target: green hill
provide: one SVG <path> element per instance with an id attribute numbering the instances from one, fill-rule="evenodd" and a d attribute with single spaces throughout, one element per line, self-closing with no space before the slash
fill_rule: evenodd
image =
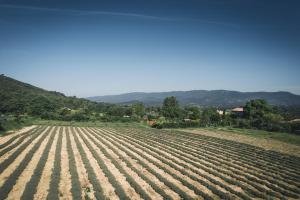
<path id="1" fill-rule="evenodd" d="M 61 93 L 54 91 L 48 91 L 19 81 L 3 75 L 0 75 L 0 113 L 27 113 L 33 115 L 40 115 L 44 113 L 51 112 L 62 108 L 75 109 L 89 109 L 95 107 L 97 103 L 84 99 L 73 97 L 68 97 Z"/>

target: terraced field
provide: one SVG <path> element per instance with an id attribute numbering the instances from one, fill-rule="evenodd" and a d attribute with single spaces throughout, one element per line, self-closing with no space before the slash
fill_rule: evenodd
<path id="1" fill-rule="evenodd" d="M 107 199 L 220 199 L 300 199 L 300 158 L 261 149 L 253 146 L 227 140 L 197 134 L 138 128 L 104 128 L 52 127 L 38 126 L 26 131 L 0 138 L 0 199 Z"/>

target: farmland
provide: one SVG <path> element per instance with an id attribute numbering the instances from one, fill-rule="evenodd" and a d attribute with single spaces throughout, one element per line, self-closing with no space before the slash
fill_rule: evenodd
<path id="1" fill-rule="evenodd" d="M 34 126 L 23 131 L 0 138 L 0 199 L 137 199 L 251 199 L 255 198 L 266 199 L 300 199 L 300 158 L 286 154 L 265 150 L 259 147 L 205 135 L 181 132 L 141 128 L 121 127 L 102 127 L 40 126 Z"/>

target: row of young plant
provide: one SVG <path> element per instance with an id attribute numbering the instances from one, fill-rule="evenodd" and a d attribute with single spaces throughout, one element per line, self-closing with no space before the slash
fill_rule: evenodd
<path id="1" fill-rule="evenodd" d="M 60 194 L 59 191 L 59 186 L 61 171 L 61 157 L 62 143 L 63 131 L 63 127 L 60 127 L 58 134 L 58 138 L 55 151 L 55 157 L 53 166 L 52 171 L 50 184 L 47 196 L 47 200 L 59 199 Z"/>
<path id="2" fill-rule="evenodd" d="M 99 166 L 105 175 L 108 179 L 109 182 L 111 183 L 115 190 L 115 192 L 118 196 L 121 199 L 128 200 L 130 199 L 128 195 L 124 190 L 123 188 L 117 180 L 116 178 L 106 165 L 104 162 L 93 147 L 85 137 L 81 134 L 79 134 L 83 142 L 91 153 L 93 157 L 97 162 Z M 78 128 L 76 128 L 78 133 L 79 133 Z"/>
<path id="3" fill-rule="evenodd" d="M 260 179 L 254 178 L 253 177 L 246 174 L 246 178 L 247 177 L 252 181 L 256 180 L 256 182 L 259 182 L 263 184 L 265 183 L 265 179 L 281 187 L 282 188 L 298 193 L 300 193 L 299 189 L 291 187 L 288 186 L 277 181 L 277 179 L 272 178 L 274 179 L 269 178 L 269 176 L 260 177 Z M 215 165 L 220 165 L 220 163 L 215 163 L 215 158 L 213 157 L 208 157 L 207 159 L 205 158 L 207 153 L 206 152 L 205 157 L 200 155 L 200 157 L 198 161 L 197 159 L 198 163 L 200 160 L 200 163 L 203 159 L 205 160 L 209 163 L 210 162 Z M 231 169 L 227 167 L 229 166 L 227 165 L 232 165 L 229 161 L 228 163 L 224 163 L 223 167 L 227 168 L 230 170 L 234 170 L 234 172 L 233 174 L 239 173 L 239 171 L 236 171 L 236 168 L 240 168 L 242 172 L 243 170 L 244 169 L 233 165 Z M 199 151 L 192 153 L 191 152 L 189 149 L 185 155 L 185 157 L 190 155 L 188 154 L 192 154 L 192 158 L 199 157 Z M 255 175 L 259 175 L 250 171 L 251 174 L 255 176 Z M 168 146 L 165 146 L 163 147 L 164 149 L 169 147 L 170 145 L 169 143 Z M 241 176 L 244 176 L 245 174 L 240 172 Z M 135 135 L 134 134 L 134 138 L 136 138 L 139 136 Z M 172 149 L 171 153 L 175 150 L 173 149 Z M 182 150 L 184 151 L 184 149 L 181 149 Z M 158 140 L 159 142 L 161 141 L 159 140 Z M 177 147 L 174 148 L 178 148 L 178 146 Z M 271 187 L 273 187 L 272 185 Z M 180 145 L 179 147 L 180 148 Z"/>
<path id="4" fill-rule="evenodd" d="M 0 149 L 2 149 L 6 147 L 15 141 L 19 138 L 19 140 L 21 140 L 26 137 L 27 134 L 30 135 L 30 133 L 34 132 L 37 128 L 37 127 L 30 130 L 24 132 L 20 134 L 18 134 L 12 137 L 4 143 L 2 144 L 0 144 Z M 1 152 L 0 155 L 1 157 Z"/>
<path id="5" fill-rule="evenodd" d="M 93 186 L 94 191 L 94 195 L 96 199 L 105 199 L 105 197 L 103 193 L 103 189 L 100 184 L 100 182 L 97 178 L 96 173 L 90 163 L 86 153 L 83 148 L 81 143 L 78 138 L 76 130 L 72 126 L 71 131 L 74 138 L 75 143 L 82 160 L 84 166 L 87 172 L 88 177 L 87 177 L 90 182 Z"/>
<path id="6" fill-rule="evenodd" d="M 0 157 L 7 153 L 8 152 L 14 149 L 19 145 L 28 137 L 29 137 L 34 134 L 40 129 L 38 128 L 37 128 L 33 130 L 28 133 L 28 135 L 24 135 L 20 137 L 17 141 L 9 146 L 8 145 L 10 144 L 6 144 L 0 152 Z"/>
<path id="7" fill-rule="evenodd" d="M 112 144 L 111 143 L 107 143 L 103 138 L 93 132 L 90 133 L 96 138 L 103 144 L 110 147 L 110 151 L 111 149 L 119 158 L 121 160 L 133 171 L 142 179 L 151 186 L 153 190 L 163 197 L 164 200 L 170 200 L 173 198 L 167 194 L 166 193 L 163 189 L 156 184 L 151 178 L 146 175 L 145 175 L 144 171 L 137 170 L 139 169 L 129 161 L 128 158 L 119 153 L 120 150 Z M 128 156 L 125 152 L 124 153 Z"/>
<path id="8" fill-rule="evenodd" d="M 239 143 L 234 141 L 226 140 L 208 136 L 202 135 L 197 135 L 190 133 L 185 133 L 176 131 L 172 131 L 172 136 L 175 137 L 176 135 L 176 139 L 182 138 L 184 140 L 188 139 L 189 140 L 196 143 L 199 141 L 206 142 L 213 142 L 213 144 L 218 144 L 227 148 L 232 148 L 233 152 L 239 151 L 240 152 L 244 152 L 244 155 L 247 155 L 252 158 L 255 157 L 271 163 L 276 163 L 281 164 L 281 166 L 289 165 L 288 166 L 289 168 L 293 167 L 297 170 L 300 163 L 300 159 L 294 156 L 292 156 L 272 151 L 267 151 L 259 147 L 254 146 L 247 144 Z M 170 135 L 170 132 L 166 131 L 163 131 L 164 135 Z M 300 174 L 300 172 L 297 171 L 296 173 Z"/>
<path id="9" fill-rule="evenodd" d="M 69 168 L 71 179 L 71 190 L 72 198 L 75 199 L 82 199 L 82 191 L 80 182 L 79 177 L 75 163 L 76 163 L 75 158 L 75 157 L 71 144 L 69 128 L 68 126 L 66 129 L 66 142 L 68 157 L 69 164 Z"/>
<path id="10" fill-rule="evenodd" d="M 57 128 L 57 127 L 53 130 L 51 131 L 50 129 L 51 134 L 49 139 L 36 167 L 34 170 L 33 174 L 30 179 L 28 183 L 26 184 L 25 189 L 21 197 L 22 200 L 34 199 L 34 195 L 37 191 L 37 187 L 39 183 L 45 166 L 47 161 L 51 146 L 52 146 Z"/>
<path id="11" fill-rule="evenodd" d="M 218 147 L 222 148 L 226 148 L 226 150 L 231 152 L 236 153 L 242 157 L 255 158 L 255 160 L 260 160 L 268 163 L 268 165 L 270 164 L 275 166 L 280 165 L 281 169 L 285 169 L 287 166 L 294 174 L 298 174 L 300 172 L 297 172 L 298 167 L 299 163 L 298 164 L 297 159 L 292 161 L 291 159 L 285 159 L 287 158 L 284 154 L 278 155 L 279 154 L 274 155 L 271 153 L 265 153 L 269 151 L 266 151 L 261 148 L 248 146 L 247 145 L 243 146 L 244 145 L 234 142 L 230 144 L 225 144 L 226 140 L 224 143 L 218 142 L 220 141 L 216 142 L 215 140 L 210 137 L 207 138 L 200 142 L 191 139 L 191 143 L 195 146 L 200 146 L 200 144 L 202 148 L 203 145 L 212 147 L 217 145 Z"/>
<path id="12" fill-rule="evenodd" d="M 168 165 L 182 174 L 199 183 L 207 188 L 222 199 L 232 199 L 233 197 L 231 194 L 222 192 L 222 191 L 215 186 L 219 186 L 232 193 L 245 199 L 250 199 L 250 198 L 240 193 L 235 191 L 229 187 L 220 182 L 216 180 L 211 181 L 211 179 L 206 176 L 195 171 L 193 173 L 187 172 L 186 168 L 187 169 L 191 171 L 188 166 L 181 163 L 170 157 L 162 156 L 164 152 L 157 152 L 155 148 L 151 148 L 151 146 L 147 145 L 145 145 L 136 140 L 135 141 L 132 137 L 130 140 L 124 139 L 126 138 L 121 138 L 121 140 L 123 140 L 129 143 L 134 146 L 138 149 L 142 149 L 143 151 L 148 153 L 150 155 Z M 208 199 L 210 198 L 207 194 L 203 193 L 204 198 Z M 202 178 L 206 179 L 206 181 L 202 179 Z M 207 180 L 210 180 L 210 184 Z M 135 145 L 138 144 L 139 146 Z M 180 166 L 182 167 L 177 167 Z M 198 177 L 200 176 L 201 178 Z"/>
<path id="13" fill-rule="evenodd" d="M 106 158 L 108 158 L 113 165 L 118 169 L 121 174 L 125 177 L 127 181 L 134 190 L 139 194 L 141 198 L 147 200 L 151 200 L 151 198 L 144 190 L 141 185 L 138 184 L 121 165 L 111 156 L 106 149 L 106 145 L 105 148 L 101 143 L 101 145 L 93 138 L 89 135 L 85 129 L 83 129 L 83 131 L 85 134 L 103 154 Z"/>
<path id="14" fill-rule="evenodd" d="M 127 154 L 131 159 L 137 160 L 139 164 L 149 172 L 155 176 L 162 182 L 167 186 L 181 197 L 181 198 L 186 199 L 194 199 L 193 197 L 188 194 L 179 187 L 169 180 L 164 176 L 156 170 L 152 168 L 148 161 L 146 159 L 146 163 L 142 158 L 145 157 L 140 155 L 137 156 L 135 152 L 131 150 L 130 151 L 118 143 L 113 142 L 115 141 L 109 140 L 112 143 L 116 146 L 121 150 Z M 164 172 L 167 173 L 169 172 Z M 107 137 L 106 139 L 108 139 Z M 133 152 L 135 153 L 132 153 Z"/>
<path id="15" fill-rule="evenodd" d="M 247 159 L 245 160 L 243 157 L 239 156 L 233 156 L 232 154 L 224 152 L 227 150 L 225 149 L 219 149 L 221 150 L 216 149 L 216 146 L 210 148 L 206 147 L 195 148 L 191 146 L 190 145 L 188 150 L 191 151 L 191 150 L 196 152 L 203 151 L 208 151 L 204 153 L 206 154 L 209 153 L 214 153 L 216 154 L 212 156 L 219 155 L 224 155 L 225 153 L 224 159 L 232 160 L 238 164 L 236 165 L 242 165 L 242 166 L 247 168 L 250 166 L 262 171 L 266 171 L 266 168 L 268 168 L 268 171 L 273 172 L 271 173 L 277 174 L 280 172 L 277 167 L 272 167 L 272 169 L 271 169 L 266 166 L 267 167 L 263 167 L 261 166 L 256 164 L 258 161 Z M 285 180 L 287 179 L 291 179 L 296 182 L 298 181 L 297 177 L 294 177 L 293 174 L 287 173 L 287 171 L 284 171 L 279 174 L 282 175 Z M 164 141 L 168 140 L 169 141 L 178 143 L 179 146 L 182 146 L 182 142 L 176 140 L 170 136 L 168 138 L 166 137 L 160 137 L 160 140 L 164 140 Z M 157 134 L 149 133 L 144 133 L 147 134 L 147 138 L 151 137 L 157 139 Z M 239 162 L 242 161 L 244 162 Z"/>
<path id="16" fill-rule="evenodd" d="M 9 193 L 12 189 L 19 177 L 22 173 L 28 164 L 31 160 L 34 154 L 38 149 L 43 141 L 47 136 L 49 132 L 49 129 L 47 132 L 42 135 L 34 145 L 29 151 L 26 155 L 22 160 L 18 166 L 13 172 L 6 180 L 2 186 L 0 188 L 0 197 L 4 199 L 6 199 L 7 198 Z M 25 146 L 26 148 L 31 141 Z M 16 156 L 12 159 L 14 160 L 14 159 Z M 0 163 L 3 164 L 5 163 Z"/>
<path id="17" fill-rule="evenodd" d="M 248 199 L 250 198 L 240 192 L 236 191 L 227 185 L 220 182 L 211 177 L 204 174 L 200 173 L 198 169 L 202 169 L 208 173 L 212 174 L 210 169 L 206 167 L 204 166 L 206 165 L 199 165 L 198 162 L 196 166 L 194 166 L 190 159 L 186 159 L 186 155 L 182 156 L 178 155 L 179 154 L 174 153 L 173 154 L 174 150 L 170 151 L 166 150 L 166 147 L 161 147 L 152 142 L 148 142 L 143 141 L 143 137 L 141 140 L 144 142 L 134 140 L 138 138 L 130 138 L 128 142 L 132 141 L 133 142 L 142 146 L 144 151 L 148 151 L 149 153 L 154 152 L 158 155 L 162 155 L 166 153 L 167 153 L 187 163 L 189 163 L 189 165 L 186 164 L 182 162 L 179 162 L 175 159 L 169 156 L 167 156 L 167 158 L 178 165 L 183 167 L 204 178 L 208 180 L 215 185 L 218 185 L 228 191 L 238 196 L 243 199 Z M 163 158 L 157 157 L 159 159 L 164 160 L 164 163 L 169 163 L 167 164 L 174 165 L 170 163 L 170 162 Z M 217 175 L 216 177 L 226 179 L 218 174 Z M 186 173 L 183 169 L 182 173 Z M 232 184 L 232 181 L 229 182 Z M 215 177 L 216 173 L 214 173 Z M 192 167 L 188 166 L 191 165 Z"/>
<path id="18" fill-rule="evenodd" d="M 211 159 L 208 161 L 213 161 L 216 157 L 222 159 L 222 156 L 220 156 L 220 152 L 219 150 L 216 154 L 210 152 L 216 150 L 211 150 L 206 149 L 207 151 L 202 150 L 206 148 L 203 147 L 196 150 L 190 149 L 193 147 L 186 147 L 186 144 L 185 147 L 190 152 L 195 152 L 196 155 L 194 156 L 198 156 L 199 153 L 203 152 L 203 154 L 205 157 L 209 157 Z M 288 181 L 290 183 L 288 184 L 293 184 L 297 186 L 298 187 L 299 182 L 296 180 L 300 180 L 295 177 L 291 176 L 292 175 L 288 176 L 286 175 L 288 174 L 284 173 L 279 174 L 283 176 L 284 177 L 279 177 L 277 176 L 273 178 L 276 180 L 281 180 L 284 182 Z M 223 160 L 228 160 L 228 162 L 225 166 L 229 164 L 231 165 L 232 161 L 236 163 L 236 165 L 232 167 L 237 168 L 239 168 L 244 169 L 239 166 L 242 165 L 245 169 L 245 167 L 248 168 L 250 167 L 244 164 L 246 163 L 241 163 L 238 161 L 233 161 L 232 159 L 228 159 L 228 156 L 224 157 L 223 156 Z M 276 176 L 273 174 L 278 174 L 278 170 L 273 170 L 271 175 L 270 173 L 269 176 Z M 267 171 L 264 169 L 260 169 L 264 171 L 259 171 L 255 174 L 252 175 L 256 175 L 261 173 L 265 173 Z M 157 137 L 154 133 L 153 138 L 156 139 L 157 139 Z M 147 132 L 147 139 L 152 134 L 148 134 Z M 289 181 L 289 179 L 293 179 L 295 181 Z M 236 160 L 241 160 L 241 158 L 237 158 Z M 137 136 L 135 133 L 135 135 L 131 137 L 135 137 Z M 258 168 L 253 168 L 254 171 Z M 165 137 L 163 140 L 166 141 Z M 182 142 L 180 145 L 177 146 L 181 146 Z M 213 155 L 208 155 L 208 154 L 212 154 Z M 178 143 L 181 143 L 179 142 L 175 141 Z M 216 147 L 212 148 L 215 149 Z M 252 172 L 250 171 L 249 171 L 250 173 Z"/>
<path id="19" fill-rule="evenodd" d="M 29 139 L 25 142 L 21 144 L 17 147 L 14 147 L 18 149 L 16 150 L 6 159 L 1 163 L 0 164 L 0 173 L 2 173 L 17 157 L 18 156 L 24 151 L 29 144 L 37 138 L 44 129 L 42 128 L 36 130 L 35 131 L 30 139 Z"/>
<path id="20" fill-rule="evenodd" d="M 148 162 L 152 163 L 157 167 L 162 169 L 166 172 L 167 172 L 171 175 L 176 179 L 178 180 L 184 185 L 195 192 L 195 194 L 196 194 L 203 197 L 205 199 L 212 199 L 209 195 L 203 192 L 195 186 L 185 179 L 172 172 L 167 168 L 163 165 L 159 164 L 158 162 L 153 160 L 148 157 L 145 157 L 145 158 Z M 167 160 L 163 160 L 163 163 L 169 164 L 169 166 L 180 172 L 184 175 L 190 178 L 191 180 L 199 182 L 199 181 L 205 185 L 202 186 L 208 186 L 208 188 L 212 190 L 214 194 L 218 195 L 220 198 L 225 199 L 231 199 L 231 196 L 217 189 L 213 186 L 212 185 L 208 185 L 206 182 L 199 179 L 197 177 L 187 173 L 183 170 L 174 165 L 171 165 Z M 136 151 L 140 148 L 136 147 L 138 149 L 135 149 L 123 143 L 121 144 L 124 145 L 129 149 L 141 156 L 142 155 L 141 153 Z M 148 151 L 146 150 L 148 149 L 143 149 L 144 152 Z M 109 133 L 110 137 L 112 134 L 113 133 Z"/>
<path id="21" fill-rule="evenodd" d="M 241 184 L 239 183 L 241 182 L 235 182 L 230 179 L 228 179 L 225 177 L 213 171 L 208 168 L 201 168 L 204 170 L 208 171 L 208 173 L 209 173 L 224 180 L 225 181 L 229 182 L 231 184 L 241 186 Z M 194 170 L 193 171 L 193 172 L 200 176 L 204 177 L 205 178 L 211 182 L 217 185 L 219 185 L 225 189 L 230 190 L 228 186 L 225 185 L 220 182 L 217 181 L 210 177 L 200 173 L 198 171 Z M 261 197 L 265 197 L 265 196 L 259 193 L 258 193 L 254 190 L 250 190 L 252 195 L 253 193 L 257 196 Z M 232 193 L 238 196 L 246 196 L 240 193 L 234 192 L 231 190 Z M 177 162 L 177 164 L 182 166 L 182 163 L 178 163 L 175 159 L 173 161 Z M 169 165 L 171 163 L 168 161 L 164 161 L 165 163 L 168 162 Z M 186 174 L 186 173 L 183 169 L 181 172 Z M 219 193 L 218 191 L 214 190 L 212 190 L 218 193 Z M 242 185 L 243 188 L 245 189 L 244 185 Z M 247 187 L 246 189 L 249 191 L 249 190 Z M 214 188 L 210 188 L 208 189 L 212 189 Z M 132 137 L 131 140 L 133 140 Z M 171 166 L 174 167 L 174 165 Z M 226 197 L 221 197 L 224 198 Z M 136 144 L 136 141 L 135 142 Z M 231 181 L 228 181 L 229 180 Z"/>
<path id="22" fill-rule="evenodd" d="M 246 180 L 246 182 L 257 182 L 261 184 L 265 184 L 269 187 L 275 190 L 277 190 L 281 193 L 288 196 L 288 192 L 286 192 L 286 191 L 276 187 L 273 185 L 269 184 L 264 181 L 255 178 L 251 178 L 253 177 L 246 174 L 246 178 L 247 176 L 249 180 Z M 236 179 L 239 179 L 239 181 L 245 181 L 245 177 L 244 179 L 245 174 L 244 173 L 239 171 L 235 171 L 234 173 L 227 173 L 229 172 L 225 170 L 221 170 L 222 173 L 225 174 L 232 176 Z M 180 159 L 185 160 L 189 163 L 192 161 L 190 160 L 186 160 L 187 155 L 186 154 L 181 157 L 177 155 L 173 155 L 175 156 L 178 156 Z M 171 154 L 173 154 L 174 150 L 173 148 L 172 151 L 166 151 L 167 146 L 163 146 L 161 149 Z M 209 163 L 209 167 L 211 168 L 218 169 L 214 166 L 218 166 L 218 163 L 212 163 L 215 165 L 210 165 Z M 149 148 L 153 151 L 155 151 L 156 150 L 151 147 L 155 145 L 152 143 L 151 142 L 151 146 L 147 145 L 147 148 Z M 288 187 L 285 185 L 281 185 L 286 188 L 283 189 L 293 190 L 293 188 Z M 200 167 L 197 162 L 198 161 L 199 163 L 199 160 L 194 160 L 196 165 L 196 167 Z M 299 191 L 295 188 L 294 192 L 298 192 Z M 203 164 L 204 166 L 208 164 L 204 162 Z M 206 170 L 211 171 L 209 168 L 206 168 Z M 160 148 L 160 147 L 155 146 L 156 148 Z M 237 173 L 240 176 L 236 176 Z M 135 143 L 137 143 L 139 142 L 135 141 Z M 201 164 L 202 160 L 200 160 L 200 162 Z M 134 140 L 132 137 L 131 140 Z M 272 194 L 274 195 L 275 194 L 276 196 L 276 193 Z M 289 194 L 290 195 L 294 195 L 293 194 Z M 277 181 L 276 184 L 278 183 Z M 136 135 L 135 138 L 136 139 Z"/>
<path id="23" fill-rule="evenodd" d="M 238 152 L 233 151 L 235 150 L 230 150 L 230 147 L 221 147 L 214 145 L 203 145 L 200 147 L 189 146 L 189 148 L 197 152 L 201 150 L 204 151 L 208 151 L 214 153 L 218 155 L 222 155 L 227 158 L 234 159 L 243 163 L 244 164 L 249 165 L 261 170 L 266 170 L 270 172 L 276 173 L 280 173 L 280 175 L 284 176 L 285 179 L 290 179 L 296 182 L 300 177 L 295 173 L 295 169 L 292 169 L 287 166 L 285 167 L 279 165 L 281 164 L 275 164 L 268 162 L 257 160 L 253 157 L 247 156 L 242 153 Z"/>

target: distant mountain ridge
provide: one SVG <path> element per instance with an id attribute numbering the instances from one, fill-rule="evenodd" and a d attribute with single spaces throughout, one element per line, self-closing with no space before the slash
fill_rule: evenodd
<path id="1" fill-rule="evenodd" d="M 93 101 L 102 102 L 122 104 L 130 104 L 134 102 L 141 102 L 148 106 L 155 105 L 162 105 L 163 99 L 169 96 L 175 96 L 181 105 L 185 105 L 192 104 L 202 106 L 229 107 L 245 105 L 244 104 L 248 101 L 252 99 L 264 99 L 273 105 L 280 106 L 300 106 L 300 95 L 296 95 L 289 92 L 282 92 L 284 91 L 276 92 L 243 92 L 224 90 L 193 90 L 189 91 L 182 91 L 160 92 L 153 92 L 149 93 L 139 92 L 128 93 L 117 95 L 96 96 L 86 98 Z"/>

